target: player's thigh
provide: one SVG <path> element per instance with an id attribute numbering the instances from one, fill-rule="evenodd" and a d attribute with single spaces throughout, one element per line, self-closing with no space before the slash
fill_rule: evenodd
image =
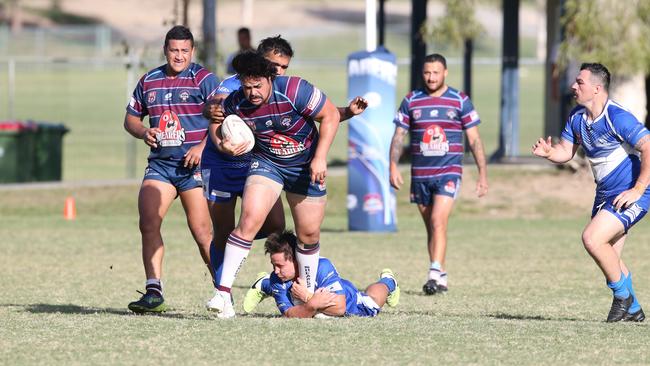
<path id="1" fill-rule="evenodd" d="M 278 199 L 282 190 L 282 184 L 270 178 L 259 175 L 250 175 L 247 179 L 244 189 L 241 212 L 240 218 L 237 227 L 248 234 L 252 231 L 253 237 L 261 227 L 272 208 Z"/>
<path id="2" fill-rule="evenodd" d="M 140 219 L 140 226 L 143 230 L 147 229 L 154 230 L 159 229 L 163 219 L 177 194 L 176 188 L 171 184 L 160 180 L 150 179 L 145 179 L 140 188 L 138 199 L 138 207 Z"/>
<path id="3" fill-rule="evenodd" d="M 582 235 L 583 243 L 586 245 L 601 244 L 610 243 L 625 233 L 625 229 L 623 223 L 613 214 L 606 210 L 600 210 L 590 221 L 585 228 Z"/>
<path id="4" fill-rule="evenodd" d="M 327 201 L 327 196 L 317 196 L 319 197 L 306 196 L 287 192 L 286 196 L 291 210 L 296 232 L 299 236 L 303 234 L 312 235 L 320 231 L 320 226 L 324 218 L 325 209 Z"/>
<path id="5" fill-rule="evenodd" d="M 267 235 L 274 232 L 279 232 L 285 229 L 285 221 L 284 210 L 281 198 L 279 197 L 274 204 L 265 220 L 261 230 L 262 233 Z"/>
<path id="6" fill-rule="evenodd" d="M 179 193 L 182 204 L 186 214 L 188 225 L 194 234 L 200 234 L 204 235 L 210 231 L 211 225 L 210 216 L 207 203 L 203 195 L 203 191 L 201 187 L 198 187 L 186 190 Z"/>
<path id="7" fill-rule="evenodd" d="M 434 203 L 431 212 L 431 219 L 434 224 L 446 224 L 451 213 L 453 209 L 454 203 L 454 198 L 447 195 L 436 194 L 433 199 Z"/>

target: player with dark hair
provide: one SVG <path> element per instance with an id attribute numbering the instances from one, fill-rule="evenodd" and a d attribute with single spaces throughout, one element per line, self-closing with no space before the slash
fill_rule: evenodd
<path id="1" fill-rule="evenodd" d="M 229 55 L 226 61 L 226 73 L 229 75 L 235 74 L 235 70 L 232 64 L 233 59 L 239 54 L 248 51 L 255 50 L 252 46 L 252 41 L 251 32 L 248 27 L 240 27 L 237 31 L 237 40 L 239 49 Z"/>
<path id="2" fill-rule="evenodd" d="M 606 67 L 598 63 L 583 63 L 572 87 L 573 93 L 578 106 L 572 110 L 562 133 L 560 142 L 553 144 L 550 135 L 547 139 L 541 138 L 533 145 L 532 153 L 556 163 L 564 163 L 572 159 L 580 145 L 591 165 L 597 186 L 591 217 L 582 234 L 583 245 L 605 276 L 608 287 L 613 291 L 613 300 L 606 322 L 629 321 L 641 322 L 646 318 L 634 292 L 631 273 L 622 259 L 622 253 L 629 229 L 644 217 L 650 205 L 650 157 L 650 132 L 631 113 L 609 98 L 608 90 L 611 77 Z"/>
<path id="3" fill-rule="evenodd" d="M 323 257 L 319 258 L 318 270 L 315 275 L 316 288 L 314 292 L 308 291 L 302 279 L 298 277 L 298 266 L 295 255 L 298 245 L 296 236 L 291 231 L 286 231 L 281 234 L 274 233 L 269 236 L 265 244 L 265 253 L 270 255 L 273 272 L 270 277 L 268 291 L 274 298 L 279 311 L 286 317 L 297 318 L 308 318 L 321 315 L 330 316 L 350 316 L 375 317 L 386 302 L 391 308 L 399 303 L 400 290 L 394 275 L 390 269 L 382 270 L 379 280 L 367 287 L 364 292 L 359 291 L 351 282 L 340 277 L 331 261 Z"/>
<path id="4" fill-rule="evenodd" d="M 314 277 L 318 264 L 320 225 L 323 219 L 326 200 L 327 153 L 336 133 L 340 117 L 338 110 L 320 90 L 298 77 L 276 76 L 276 66 L 259 53 L 249 52 L 237 56 L 233 62 L 242 84 L 241 88 L 228 96 L 221 107 L 224 115 L 235 114 L 244 120 L 255 134 L 256 142 L 244 190 L 241 216 L 237 226 L 228 237 L 221 276 L 215 295 L 208 304 L 208 308 L 218 312 L 219 317 L 235 317 L 231 301 L 230 291 L 238 270 L 247 256 L 254 238 L 259 231 L 272 207 L 276 204 L 282 190 L 286 190 L 286 196 L 294 219 L 298 240 L 297 258 L 301 277 L 310 291 L 314 290 Z M 320 121 L 320 129 L 316 129 L 316 121 Z"/>
<path id="5" fill-rule="evenodd" d="M 211 263 L 216 287 L 220 279 L 227 237 L 235 227 L 235 213 L 236 197 L 242 196 L 252 153 L 240 154 L 246 144 L 235 146 L 217 136 L 216 131 L 220 123 L 213 123 L 210 128 L 215 131 L 203 152 L 202 165 L 202 172 L 204 179 L 205 196 L 208 201 L 213 224 L 214 235 L 211 247 Z M 264 38 L 258 46 L 257 52 L 261 54 L 276 67 L 276 74 L 280 76 L 284 75 L 289 66 L 292 57 L 294 53 L 289 42 L 279 36 Z M 223 80 L 217 90 L 214 100 L 206 104 L 206 117 L 215 119 L 224 117 L 214 102 L 224 99 L 231 93 L 239 89 L 241 85 L 238 75 L 236 74 Z M 272 208 L 256 238 L 262 238 L 272 232 L 278 232 L 284 229 L 284 213 L 281 199 L 279 198 Z M 367 101 L 360 97 L 352 99 L 348 107 L 338 107 L 342 120 L 347 119 L 364 111 L 367 105 Z"/>
<path id="6" fill-rule="evenodd" d="M 422 71 L 424 88 L 412 91 L 403 99 L 394 121 L 396 126 L 390 149 L 390 184 L 398 190 L 404 182 L 397 165 L 403 150 L 403 138 L 410 129 L 411 135 L 411 202 L 416 204 L 424 222 L 427 232 L 427 244 L 430 262 L 427 281 L 422 290 L 428 295 L 447 292 L 448 286 L 445 260 L 447 244 L 447 226 L 454 202 L 460 189 L 464 145 L 463 140 L 463 131 L 466 135 L 477 166 L 479 175 L 476 187 L 476 194 L 480 197 L 487 193 L 488 188 L 486 160 L 478 128 L 480 120 L 468 95 L 449 86 L 445 82 L 448 72 L 445 58 L 439 54 L 431 54 L 425 58 Z"/>
<path id="7" fill-rule="evenodd" d="M 192 33 L 185 26 L 175 26 L 166 35 L 163 49 L 167 63 L 150 71 L 141 78 L 126 109 L 124 127 L 133 136 L 143 140 L 151 149 L 139 194 L 138 203 L 142 241 L 142 256 L 146 276 L 145 293 L 140 300 L 129 303 L 128 308 L 136 313 L 165 311 L 167 307 L 164 302 L 161 278 L 164 247 L 161 232 L 162 220 L 175 198 L 179 196 L 186 214 L 188 226 L 198 246 L 204 262 L 209 265 L 209 249 L 212 236 L 208 208 L 202 196 L 202 180 L 199 166 L 207 132 L 208 121 L 202 116 L 203 105 L 209 97 L 213 96 L 218 85 L 216 77 L 201 66 L 192 62 L 194 43 Z M 143 124 L 143 118 L 149 115 L 149 128 Z"/>

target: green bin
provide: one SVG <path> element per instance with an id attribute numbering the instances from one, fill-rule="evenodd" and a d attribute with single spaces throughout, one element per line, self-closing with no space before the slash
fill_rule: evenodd
<path id="1" fill-rule="evenodd" d="M 34 164 L 33 168 L 34 174 L 33 176 L 35 181 L 60 181 L 62 177 L 62 165 L 63 135 L 69 131 L 63 124 L 48 123 L 40 122 L 36 124 L 37 128 L 34 138 Z"/>
<path id="2" fill-rule="evenodd" d="M 35 138 L 37 127 L 35 124 L 16 121 L 5 121 L 0 123 L 0 183 L 7 183 L 28 182 L 33 180 L 33 176 L 35 143 Z"/>

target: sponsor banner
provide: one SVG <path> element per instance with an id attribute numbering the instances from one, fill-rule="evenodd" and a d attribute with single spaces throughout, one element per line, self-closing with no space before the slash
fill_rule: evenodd
<path id="1" fill-rule="evenodd" d="M 363 51 L 351 54 L 348 58 L 348 101 L 357 96 L 362 96 L 369 101 L 369 105 L 365 112 L 349 120 L 348 167 L 348 195 L 347 202 L 349 231 L 396 231 L 395 194 L 389 183 L 389 153 L 390 143 L 394 130 L 393 117 L 395 113 L 395 92 L 397 71 L 396 57 L 385 48 L 381 47 L 371 52 Z"/>

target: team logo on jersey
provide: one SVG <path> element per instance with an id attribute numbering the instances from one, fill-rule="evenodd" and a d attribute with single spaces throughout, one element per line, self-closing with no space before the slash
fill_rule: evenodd
<path id="1" fill-rule="evenodd" d="M 172 98 L 172 94 L 170 91 L 168 94 L 167 92 L 164 96 L 164 100 L 167 101 L 171 100 Z"/>
<path id="2" fill-rule="evenodd" d="M 289 127 L 290 126 L 292 121 L 290 117 L 283 117 L 281 121 L 281 125 L 285 127 Z"/>
<path id="3" fill-rule="evenodd" d="M 440 112 L 436 109 L 432 109 L 430 112 L 430 117 L 434 117 L 434 118 L 438 117 L 439 113 Z"/>
<path id="4" fill-rule="evenodd" d="M 449 150 L 449 143 L 443 128 L 437 125 L 431 124 L 424 132 L 423 137 L 420 143 L 420 148 L 422 155 L 427 156 L 444 156 Z"/>
<path id="5" fill-rule="evenodd" d="M 305 150 L 304 144 L 293 139 L 287 136 L 279 134 L 274 134 L 270 139 L 270 146 L 269 150 L 274 154 L 279 157 L 284 158 L 290 158 L 296 156 Z"/>
<path id="6" fill-rule="evenodd" d="M 156 134 L 156 136 L 159 146 L 164 147 L 172 147 L 181 146 L 185 140 L 185 131 L 181 124 L 180 120 L 176 113 L 167 109 L 160 117 L 159 122 L 159 126 L 160 132 Z"/>
<path id="7" fill-rule="evenodd" d="M 180 98 L 182 102 L 186 102 L 190 96 L 190 94 L 187 90 L 183 90 L 179 95 Z"/>
<path id="8" fill-rule="evenodd" d="M 267 127 L 271 127 L 273 124 L 271 120 L 267 120 L 265 123 L 266 128 Z"/>
<path id="9" fill-rule="evenodd" d="M 447 192 L 453 194 L 455 193 L 457 188 L 456 185 L 455 181 L 451 180 L 445 184 L 444 189 Z"/>
<path id="10" fill-rule="evenodd" d="M 421 110 L 419 109 L 413 111 L 413 119 L 416 120 L 420 118 L 421 116 Z"/>
<path id="11" fill-rule="evenodd" d="M 147 102 L 150 103 L 154 103 L 156 98 L 156 91 L 149 91 L 147 95 Z"/>
<path id="12" fill-rule="evenodd" d="M 452 120 L 457 118 L 457 114 L 455 110 L 451 109 L 449 109 L 446 114 L 448 118 Z"/>
<path id="13" fill-rule="evenodd" d="M 384 208 L 380 193 L 370 193 L 365 195 L 364 196 L 363 211 L 367 212 L 371 214 L 381 212 Z"/>

